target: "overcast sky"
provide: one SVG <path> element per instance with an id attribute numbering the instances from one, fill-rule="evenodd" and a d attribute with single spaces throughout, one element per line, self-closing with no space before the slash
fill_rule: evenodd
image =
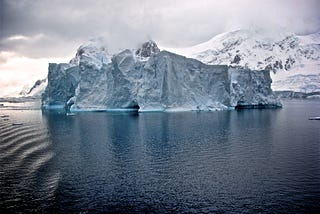
<path id="1" fill-rule="evenodd" d="M 65 61 L 74 55 L 77 48 L 80 44 L 94 37 L 102 36 L 106 39 L 109 49 L 113 51 L 120 48 L 131 47 L 147 39 L 152 39 L 162 46 L 180 47 L 193 45 L 207 40 L 217 34 L 227 31 L 243 28 L 257 28 L 269 31 L 282 30 L 293 32 L 299 34 L 305 34 L 320 31 L 320 0 L 213 0 L 209 1 L 193 0 L 101 0 L 24 0 L 0 0 L 0 87 L 5 88 L 0 95 L 11 92 L 18 85 L 24 83 L 26 76 L 30 82 L 47 75 L 47 62 L 52 61 L 56 62 L 60 60 Z"/>

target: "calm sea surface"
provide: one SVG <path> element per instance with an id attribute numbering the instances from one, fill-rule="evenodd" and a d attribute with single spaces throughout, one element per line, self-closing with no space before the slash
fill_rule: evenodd
<path id="1" fill-rule="evenodd" d="M 107 113 L 103 112 L 81 113 L 71 116 L 60 114 L 50 114 L 35 110 L 0 110 L 0 213 L 14 212 L 87 213 L 140 213 L 144 212 L 169 213 L 215 213 L 291 213 L 320 212 L 320 121 L 307 119 L 311 116 L 320 116 L 320 101 L 284 101 L 284 109 L 254 110 L 245 110 L 214 112 L 155 113 Z"/>

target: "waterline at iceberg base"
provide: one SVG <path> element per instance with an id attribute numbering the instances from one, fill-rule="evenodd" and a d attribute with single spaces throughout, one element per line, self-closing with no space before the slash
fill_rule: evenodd
<path id="1" fill-rule="evenodd" d="M 142 112 L 147 111 L 179 111 L 202 110 L 212 111 L 239 108 L 269 108 L 281 107 L 281 103 L 271 89 L 271 79 L 269 71 L 265 70 L 258 71 L 242 68 L 237 68 L 224 65 L 211 65 L 205 64 L 195 59 L 188 58 L 166 51 L 160 51 L 154 42 L 150 41 L 137 50 L 125 50 L 112 56 L 106 50 L 96 42 L 92 42 L 79 48 L 75 58 L 68 63 L 57 64 L 53 63 L 49 64 L 48 85 L 42 97 L 42 109 L 47 110 L 88 111 L 107 110 L 125 111 L 130 110 Z"/>

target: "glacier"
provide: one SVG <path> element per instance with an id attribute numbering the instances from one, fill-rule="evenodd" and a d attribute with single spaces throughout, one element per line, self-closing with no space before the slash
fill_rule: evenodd
<path id="1" fill-rule="evenodd" d="M 212 111 L 239 108 L 281 107 L 281 103 L 271 89 L 271 79 L 269 70 L 253 70 L 225 65 L 213 65 L 205 64 L 197 60 L 166 51 L 160 51 L 155 42 L 151 41 L 144 43 L 136 50 L 127 49 L 115 54 L 110 54 L 105 47 L 96 41 L 91 41 L 79 47 L 75 57 L 68 63 L 49 63 L 47 86 L 42 96 L 42 106 L 43 110 L 62 109 L 73 112 L 78 111 L 116 110 L 145 112 L 150 111 L 179 111 L 202 110 Z"/>

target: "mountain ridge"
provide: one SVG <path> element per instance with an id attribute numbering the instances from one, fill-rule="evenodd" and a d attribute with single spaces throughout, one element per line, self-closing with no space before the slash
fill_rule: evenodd
<path id="1" fill-rule="evenodd" d="M 320 74 L 320 32 L 307 35 L 298 35 L 289 32 L 269 33 L 262 33 L 258 31 L 250 30 L 236 30 L 238 31 L 227 32 L 217 35 L 205 42 L 190 47 L 182 48 L 165 48 L 168 50 L 189 57 L 197 59 L 207 64 L 225 64 L 235 66 L 240 66 L 245 68 L 261 70 L 266 69 L 273 71 L 272 78 L 274 82 L 287 79 L 291 76 L 299 74 Z M 301 87 L 295 87 L 294 91 L 302 91 Z M 278 91 L 277 85 L 273 89 Z M 281 89 L 286 88 L 285 84 Z"/>

